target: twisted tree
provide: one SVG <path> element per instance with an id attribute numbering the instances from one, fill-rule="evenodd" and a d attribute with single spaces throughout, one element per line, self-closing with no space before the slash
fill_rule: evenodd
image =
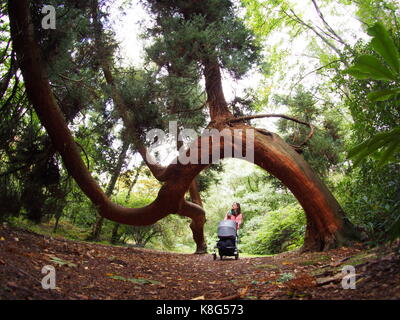
<path id="1" fill-rule="evenodd" d="M 152 224 L 170 214 L 175 213 L 192 218 L 191 226 L 198 253 L 206 251 L 203 229 L 205 221 L 205 212 L 195 200 L 194 178 L 211 163 L 216 153 L 223 159 L 225 149 L 238 150 L 246 149 L 250 132 L 254 133 L 254 163 L 271 173 L 290 189 L 304 209 L 307 219 L 307 226 L 303 250 L 322 250 L 345 244 L 358 238 L 356 231 L 329 190 L 293 146 L 288 144 L 276 134 L 252 127 L 242 119 L 235 119 L 227 104 L 222 87 L 221 68 L 228 70 L 239 79 L 257 60 L 258 48 L 250 33 L 236 16 L 232 1 L 226 0 L 189 1 L 177 0 L 149 0 L 145 3 L 156 22 L 150 33 L 156 41 L 148 50 L 148 54 L 161 70 L 169 71 L 175 76 L 189 81 L 204 79 L 208 111 L 211 120 L 206 128 L 231 132 L 233 138 L 235 130 L 243 130 L 240 139 L 222 139 L 218 136 L 200 136 L 186 152 L 187 157 L 195 152 L 209 161 L 204 164 L 194 163 L 183 164 L 179 160 L 163 167 L 150 160 L 138 126 L 137 109 L 126 102 L 112 73 L 112 61 L 110 55 L 99 53 L 101 67 L 111 91 L 114 104 L 134 144 L 155 177 L 163 184 L 154 202 L 142 208 L 127 208 L 113 203 L 96 182 L 82 160 L 79 151 L 51 89 L 41 50 L 36 38 L 28 0 L 8 1 L 8 6 L 13 44 L 24 79 L 27 94 L 37 114 L 51 139 L 53 146 L 60 154 L 69 173 L 97 208 L 100 215 L 115 222 L 137 226 Z M 98 16 L 99 6 L 97 1 L 92 1 L 93 28 L 98 36 L 97 41 L 101 47 L 102 27 Z M 191 188 L 194 202 L 186 201 L 185 194 Z"/>

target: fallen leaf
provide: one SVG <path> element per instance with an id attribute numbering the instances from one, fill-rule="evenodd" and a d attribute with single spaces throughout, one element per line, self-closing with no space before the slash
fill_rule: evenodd
<path id="1" fill-rule="evenodd" d="M 247 293 L 249 289 L 249 287 L 245 287 L 247 288 L 243 288 L 239 289 L 238 293 L 239 293 L 240 298 L 243 298 Z"/>
<path id="2" fill-rule="evenodd" d="M 316 281 L 317 285 L 321 286 L 329 283 L 334 282 L 338 280 L 343 278 L 343 275 L 340 273 L 336 275 L 335 276 L 322 278 L 317 278 Z"/>
<path id="3" fill-rule="evenodd" d="M 64 260 L 55 256 L 51 256 L 50 259 L 50 261 L 57 264 L 61 266 L 66 265 L 69 267 L 77 267 L 77 265 L 69 261 Z"/>
<path id="4" fill-rule="evenodd" d="M 146 279 L 144 278 L 126 278 L 122 276 L 114 275 L 110 276 L 109 277 L 115 280 L 128 281 L 133 283 L 142 284 L 161 284 L 159 281 Z"/>

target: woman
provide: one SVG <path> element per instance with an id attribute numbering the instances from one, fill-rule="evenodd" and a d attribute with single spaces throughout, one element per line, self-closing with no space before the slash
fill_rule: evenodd
<path id="1" fill-rule="evenodd" d="M 235 202 L 232 206 L 232 209 L 228 211 L 224 219 L 225 220 L 234 220 L 236 223 L 237 230 L 239 230 L 239 228 L 243 221 L 243 216 L 241 212 L 241 209 L 240 204 Z"/>

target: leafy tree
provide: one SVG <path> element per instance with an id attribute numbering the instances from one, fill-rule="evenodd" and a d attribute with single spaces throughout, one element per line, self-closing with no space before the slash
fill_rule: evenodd
<path id="1" fill-rule="evenodd" d="M 303 154 L 305 158 L 315 170 L 317 170 L 321 176 L 327 178 L 329 171 L 337 166 L 341 160 L 341 154 L 343 151 L 343 126 L 340 120 L 340 114 L 332 106 L 334 105 L 329 101 L 318 101 L 313 93 L 299 86 L 293 96 L 275 96 L 274 99 L 278 104 L 286 107 L 293 116 L 308 123 L 312 123 L 316 128 L 314 136 L 307 143 L 307 148 L 304 149 Z M 306 139 L 309 132 L 308 128 L 283 119 L 278 122 L 278 129 L 292 144 L 297 145 Z"/>

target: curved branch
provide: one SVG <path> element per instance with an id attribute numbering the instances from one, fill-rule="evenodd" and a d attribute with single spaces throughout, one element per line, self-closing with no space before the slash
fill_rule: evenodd
<path id="1" fill-rule="evenodd" d="M 170 113 L 172 114 L 187 113 L 191 113 L 199 111 L 203 109 L 207 104 L 207 102 L 203 103 L 200 107 L 197 107 L 193 109 L 185 110 L 178 110 Z"/>
<path id="2" fill-rule="evenodd" d="M 228 123 L 232 123 L 241 122 L 245 120 L 257 119 L 262 118 L 269 118 L 273 117 L 278 118 L 283 118 L 287 120 L 294 121 L 294 122 L 308 126 L 310 128 L 310 132 L 306 138 L 300 145 L 296 146 L 292 145 L 293 148 L 298 149 L 302 147 L 307 144 L 307 143 L 313 136 L 315 132 L 315 127 L 312 125 L 308 123 L 298 119 L 282 114 L 261 114 L 259 115 L 245 116 L 233 118 L 234 119 L 229 119 L 225 122 Z"/>
<path id="3" fill-rule="evenodd" d="M 85 79 L 84 78 L 78 79 L 73 79 L 66 76 L 62 74 L 58 74 L 61 78 L 68 81 L 77 82 L 81 82 Z"/>
<path id="4" fill-rule="evenodd" d="M 90 169 L 90 163 L 88 155 L 86 152 L 86 151 L 82 145 L 76 141 L 75 142 L 82 151 L 84 153 L 86 160 L 87 164 L 86 165 L 88 169 L 89 171 Z"/>
<path id="5" fill-rule="evenodd" d="M 161 188 L 155 201 L 149 205 L 141 208 L 126 208 L 114 203 L 110 200 L 86 167 L 82 159 L 77 145 L 67 125 L 62 112 L 52 92 L 40 49 L 35 39 L 34 29 L 30 15 L 29 0 L 13 1 L 9 0 L 8 5 L 13 43 L 23 76 L 27 94 L 40 120 L 51 139 L 54 147 L 62 157 L 65 167 L 81 189 L 97 208 L 100 214 L 107 219 L 120 223 L 139 226 L 152 224 L 172 213 L 177 213 L 182 206 L 182 200 L 195 176 L 208 165 L 190 165 L 174 164 L 162 170 L 171 177 Z M 109 82 L 113 83 L 112 74 L 106 68 L 105 75 Z M 119 106 L 118 96 L 115 96 Z M 130 115 L 124 114 L 129 119 Z M 128 124 L 133 123 L 128 120 Z"/>

